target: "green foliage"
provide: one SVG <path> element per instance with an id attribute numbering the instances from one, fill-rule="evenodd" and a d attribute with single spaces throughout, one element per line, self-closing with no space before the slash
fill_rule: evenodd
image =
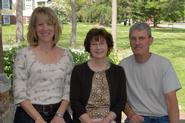
<path id="1" fill-rule="evenodd" d="M 71 55 L 72 53 L 73 59 L 75 64 L 80 64 L 88 60 L 89 55 L 87 55 L 89 54 L 78 49 L 70 49 Z"/>
<path id="2" fill-rule="evenodd" d="M 11 80 L 12 80 L 13 76 L 12 74 L 13 70 L 13 65 L 16 52 L 15 48 L 14 48 L 10 50 L 5 50 L 3 51 L 4 59 L 4 71 Z"/>
<path id="3" fill-rule="evenodd" d="M 168 0 L 170 1 L 166 3 L 164 7 L 164 11 L 165 11 L 163 18 L 165 21 L 169 21 L 174 22 L 180 21 L 184 19 L 185 11 L 185 1 L 183 0 Z"/>
<path id="4" fill-rule="evenodd" d="M 117 64 L 119 63 L 119 59 L 116 51 L 114 50 L 110 53 L 109 58 L 110 62 Z"/>
<path id="5" fill-rule="evenodd" d="M 134 4 L 133 0 L 117 0 L 118 5 L 117 3 L 118 9 L 117 7 L 118 16 L 117 14 L 118 18 L 118 22 L 120 23 L 126 20 L 131 19 L 132 9 L 133 4 L 132 6 L 133 2 Z"/>
<path id="6" fill-rule="evenodd" d="M 117 0 L 117 12 L 118 22 L 120 23 L 126 20 L 133 20 L 133 22 L 139 21 L 143 21 L 152 20 L 155 27 L 162 20 L 175 22 L 178 21 L 184 21 L 185 11 L 184 6 L 185 8 L 185 4 L 184 0 Z M 77 0 L 76 3 L 76 13 L 78 22 L 101 23 L 99 24 L 110 25 L 111 23 L 111 9 L 112 5 L 110 0 L 86 0 L 88 1 L 82 0 Z"/>
<path id="7" fill-rule="evenodd" d="M 11 81 L 13 78 L 13 65 L 16 55 L 17 50 L 25 46 L 25 44 L 20 44 L 22 45 L 14 46 L 10 47 L 4 50 L 3 51 L 4 65 L 4 71 L 10 79 Z"/>
<path id="8" fill-rule="evenodd" d="M 52 0 L 51 4 L 51 8 L 54 9 L 54 10 L 56 13 L 61 23 L 65 23 L 69 22 L 70 18 L 70 11 L 69 7 L 70 9 L 70 4 L 68 4 L 64 1 L 66 0 Z"/>
<path id="9" fill-rule="evenodd" d="M 164 3 L 160 1 L 151 1 L 147 0 L 143 1 L 141 0 L 137 2 L 135 2 L 134 6 L 133 4 L 132 12 L 133 10 L 132 16 L 134 21 L 147 21 L 149 19 L 153 21 L 155 27 L 159 22 L 160 22 L 162 14 L 163 14 L 163 10 L 162 8 Z"/>
<path id="10" fill-rule="evenodd" d="M 80 64 L 86 62 L 89 58 L 89 53 L 85 52 L 83 51 L 85 50 L 75 49 L 70 49 L 71 55 L 72 53 L 73 59 L 75 64 Z M 119 59 L 118 56 L 114 50 L 110 53 L 109 58 L 110 62 L 117 64 L 119 63 Z"/>
<path id="11" fill-rule="evenodd" d="M 93 1 L 89 2 L 89 1 L 84 2 L 86 1 L 81 1 L 83 4 L 83 6 L 79 4 L 77 4 L 77 17 L 79 22 L 85 22 L 94 23 L 98 23 L 102 25 L 110 25 L 111 21 L 111 1 L 109 0 L 110 1 L 104 0 L 95 0 L 97 1 Z"/>

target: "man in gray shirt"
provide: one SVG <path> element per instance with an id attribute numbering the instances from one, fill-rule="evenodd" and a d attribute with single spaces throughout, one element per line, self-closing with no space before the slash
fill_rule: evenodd
<path id="1" fill-rule="evenodd" d="M 144 23 L 136 23 L 130 28 L 129 32 L 130 46 L 134 54 L 126 58 L 121 61 L 120 64 L 124 69 L 127 77 L 127 96 L 128 100 L 124 111 L 127 116 L 126 122 L 133 123 L 142 123 L 140 122 L 149 123 L 178 123 L 179 119 L 179 112 L 178 103 L 176 95 L 176 91 L 181 88 L 181 86 L 172 65 L 169 60 L 163 57 L 156 54 L 150 52 L 150 47 L 153 41 L 153 38 L 151 33 L 151 29 L 148 24 Z"/>

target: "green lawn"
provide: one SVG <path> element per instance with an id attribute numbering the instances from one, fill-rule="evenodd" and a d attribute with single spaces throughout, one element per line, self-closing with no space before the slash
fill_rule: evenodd
<path id="1" fill-rule="evenodd" d="M 175 29 L 171 30 L 171 28 L 169 29 L 154 29 L 154 33 L 155 41 L 153 46 L 152 47 L 152 51 L 160 54 L 168 58 L 172 63 L 176 72 L 177 72 L 177 76 L 178 76 L 182 86 L 182 88 L 177 94 L 181 110 L 184 111 L 185 111 L 185 100 L 184 96 L 185 92 L 185 55 L 185 29 Z"/>
<path id="2" fill-rule="evenodd" d="M 185 29 L 180 29 L 162 28 L 152 28 L 153 31 L 154 43 L 152 46 L 152 52 L 159 54 L 166 57 L 171 61 L 178 76 L 180 81 L 183 88 L 177 93 L 179 103 L 181 111 L 185 111 L 185 100 L 184 96 L 185 92 L 185 45 Z M 124 56 L 125 57 L 131 53 L 129 46 L 128 39 L 128 32 L 129 26 L 125 27 L 122 25 L 118 25 L 117 30 L 117 47 L 119 58 L 121 60 Z M 72 47 L 75 48 L 83 48 L 83 41 L 88 30 L 93 27 L 93 25 L 87 24 L 83 24 L 79 23 L 77 27 L 77 40 L 75 46 Z M 11 44 L 15 42 L 15 25 L 10 25 L 8 26 L 3 26 L 3 43 L 6 44 Z M 71 25 L 69 24 L 64 24 L 62 33 L 61 40 L 59 43 L 60 46 L 67 47 L 69 43 L 71 29 Z M 25 37 L 26 39 L 27 26 L 25 26 L 24 31 Z M 111 27 L 106 27 L 109 32 L 111 32 Z"/>

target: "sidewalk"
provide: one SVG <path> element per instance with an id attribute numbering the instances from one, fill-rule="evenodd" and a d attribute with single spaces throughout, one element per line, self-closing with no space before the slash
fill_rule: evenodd
<path id="1" fill-rule="evenodd" d="M 185 23 L 162 23 L 157 25 L 158 27 L 171 28 L 178 28 L 185 29 Z"/>

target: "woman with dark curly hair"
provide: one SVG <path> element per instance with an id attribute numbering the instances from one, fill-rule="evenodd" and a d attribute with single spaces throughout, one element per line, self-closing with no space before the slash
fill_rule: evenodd
<path id="1" fill-rule="evenodd" d="M 121 123 L 121 112 L 124 108 L 126 100 L 126 81 L 125 74 L 123 68 L 108 61 L 108 57 L 113 47 L 113 42 L 112 35 L 103 28 L 93 28 L 89 30 L 86 36 L 84 43 L 85 50 L 90 54 L 90 59 L 86 62 L 79 65 L 75 66 L 72 72 L 71 79 L 70 100 L 73 113 L 73 119 L 75 123 Z"/>

